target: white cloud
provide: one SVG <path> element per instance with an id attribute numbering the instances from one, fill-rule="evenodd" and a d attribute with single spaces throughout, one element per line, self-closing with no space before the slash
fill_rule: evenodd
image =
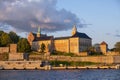
<path id="1" fill-rule="evenodd" d="M 56 8 L 57 0 L 0 0 L 0 22 L 3 22 L 8 24 L 14 27 L 15 28 L 17 28 L 23 30 L 30 31 L 34 31 L 38 26 L 42 26 L 40 27 L 47 31 L 54 31 L 70 29 L 74 23 L 75 24 L 76 24 L 80 22 L 76 15 L 72 13 L 71 12 L 64 9 L 58 11 Z"/>

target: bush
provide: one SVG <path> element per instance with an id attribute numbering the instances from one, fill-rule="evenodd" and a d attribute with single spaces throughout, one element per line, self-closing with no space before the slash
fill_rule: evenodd
<path id="1" fill-rule="evenodd" d="M 60 52 L 61 51 L 55 51 L 50 55 L 57 55 L 70 56 L 78 56 L 73 53 Z"/>
<path id="2" fill-rule="evenodd" d="M 96 56 L 103 55 L 103 53 L 101 52 L 92 52 L 88 55 L 92 56 Z"/>
<path id="3" fill-rule="evenodd" d="M 65 66 L 84 66 L 95 65 L 99 63 L 87 62 L 78 62 L 70 61 L 72 62 L 64 61 L 50 61 L 50 64 L 53 66 L 60 66 L 58 65 L 63 64 Z"/>

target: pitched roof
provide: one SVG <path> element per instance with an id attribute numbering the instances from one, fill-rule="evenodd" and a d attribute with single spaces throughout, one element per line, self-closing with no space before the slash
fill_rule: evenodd
<path id="1" fill-rule="evenodd" d="M 69 36 L 67 37 L 58 37 L 54 38 L 54 40 L 58 40 L 65 39 L 69 39 L 71 37 Z"/>
<path id="2" fill-rule="evenodd" d="M 36 33 L 32 33 L 34 37 L 36 37 Z"/>
<path id="3" fill-rule="evenodd" d="M 33 40 L 35 41 L 38 41 L 49 40 L 53 39 L 53 36 L 47 36 L 43 37 L 37 37 Z"/>
<path id="4" fill-rule="evenodd" d="M 99 45 L 106 45 L 108 44 L 104 41 Z"/>
<path id="5" fill-rule="evenodd" d="M 53 36 L 49 36 L 42 34 L 43 36 L 39 37 L 38 38 L 34 32 L 33 34 L 35 38 L 34 41 L 38 41 L 49 40 L 53 39 L 56 40 L 67 39 L 77 37 L 82 38 L 91 39 L 89 36 L 84 33 L 76 32 L 73 36 L 61 37 L 59 37 L 53 38 Z"/>
<path id="6" fill-rule="evenodd" d="M 77 37 L 82 38 L 91 39 L 89 36 L 84 33 L 77 32 L 71 37 Z"/>

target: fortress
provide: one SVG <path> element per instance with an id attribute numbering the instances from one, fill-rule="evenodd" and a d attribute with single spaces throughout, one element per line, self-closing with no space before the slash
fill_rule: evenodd
<path id="1" fill-rule="evenodd" d="M 67 52 L 74 53 L 79 55 L 81 51 L 82 52 L 85 51 L 90 47 L 92 46 L 92 40 L 89 36 L 84 33 L 81 33 L 77 31 L 76 25 L 74 25 L 72 31 L 72 35 L 70 36 L 62 37 L 58 37 L 54 38 L 54 36 L 48 36 L 44 34 L 41 34 L 40 28 L 39 26 L 37 34 L 30 32 L 28 36 L 28 40 L 31 45 L 32 50 L 39 51 L 40 51 L 40 47 L 42 43 L 44 43 L 46 47 L 45 53 L 46 52 L 51 52 L 55 50 L 56 51 Z"/>
<path id="2" fill-rule="evenodd" d="M 78 32 L 76 26 L 77 25 L 74 25 L 71 33 L 71 36 L 61 37 L 48 36 L 45 34 L 41 34 L 41 31 L 39 26 L 38 28 L 38 32 L 36 33 L 30 32 L 28 36 L 28 42 L 30 43 L 32 50 L 34 50 L 40 52 L 40 48 L 42 43 L 44 43 L 46 48 L 45 51 L 47 53 L 51 53 L 53 51 L 58 51 L 62 52 L 73 53 L 77 55 L 83 56 L 87 56 L 89 54 L 86 52 L 91 46 L 92 48 L 92 38 L 90 38 L 87 34 Z M 100 52 L 104 54 L 105 55 L 119 55 L 119 53 L 114 51 L 109 51 L 108 49 L 108 45 L 107 43 L 103 41 L 103 42 L 95 46 L 94 45 L 95 52 Z"/>

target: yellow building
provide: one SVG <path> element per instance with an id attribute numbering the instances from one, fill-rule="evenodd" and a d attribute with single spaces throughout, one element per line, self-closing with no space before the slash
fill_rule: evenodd
<path id="1" fill-rule="evenodd" d="M 65 52 L 69 52 L 73 53 L 78 54 L 81 52 L 86 51 L 90 46 L 91 48 L 92 43 L 92 39 L 84 33 L 82 33 L 78 32 L 76 27 L 74 24 L 72 31 L 72 35 L 70 36 L 64 37 L 60 37 L 54 38 L 53 36 L 49 36 L 42 34 L 41 35 L 40 28 L 38 30 L 37 34 L 35 34 L 31 32 L 29 33 L 28 38 L 29 43 L 30 43 L 33 50 L 40 51 L 40 46 L 43 42 L 45 44 L 46 48 L 45 52 L 50 52 L 55 50 L 58 51 Z"/>

